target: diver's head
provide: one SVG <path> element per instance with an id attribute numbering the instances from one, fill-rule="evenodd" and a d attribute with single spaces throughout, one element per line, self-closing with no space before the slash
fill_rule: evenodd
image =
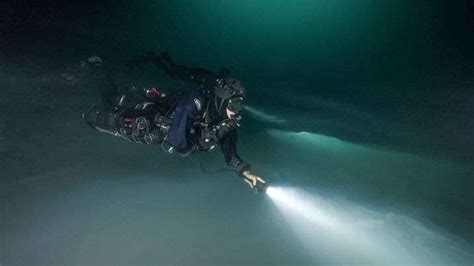
<path id="1" fill-rule="evenodd" d="M 234 117 L 242 111 L 244 107 L 244 98 L 242 97 L 234 97 L 229 99 L 225 111 L 226 109 L 226 114 L 228 118 L 232 118 Z"/>
<path id="2" fill-rule="evenodd" d="M 243 110 L 245 97 L 245 89 L 239 80 L 231 78 L 222 78 L 218 79 L 215 87 L 215 99 L 214 99 L 216 111 L 222 116 L 227 116 L 228 118 L 232 118 L 238 114 L 239 112 Z"/>

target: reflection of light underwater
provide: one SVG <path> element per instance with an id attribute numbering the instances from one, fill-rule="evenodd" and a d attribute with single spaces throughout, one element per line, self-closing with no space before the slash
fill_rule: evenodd
<path id="1" fill-rule="evenodd" d="M 267 193 L 274 202 L 282 208 L 299 215 L 304 218 L 315 223 L 324 228 L 329 228 L 336 225 L 336 221 L 332 221 L 322 210 L 317 208 L 316 204 L 312 204 L 309 202 L 305 202 L 294 193 L 290 193 L 288 189 L 277 187 L 270 187 L 267 189 Z"/>
<path id="2" fill-rule="evenodd" d="M 360 207 L 350 201 L 335 199 L 339 194 L 321 197 L 319 192 L 312 190 L 310 186 L 304 191 L 288 188 L 268 188 L 267 193 L 286 219 L 302 242 L 308 253 L 313 255 L 318 262 L 322 261 L 326 264 L 425 265 L 471 265 L 474 260 L 472 246 L 461 239 L 446 234 L 437 228 L 426 225 L 400 214 L 375 211 Z M 402 179 L 415 186 L 412 192 L 424 188 L 425 180 L 419 176 L 429 176 L 434 180 L 442 180 L 457 173 L 470 170 L 464 166 L 403 153 L 350 143 L 336 138 L 308 132 L 289 132 L 278 130 L 270 130 L 268 134 L 279 140 L 279 144 L 286 145 L 285 153 L 294 154 L 292 165 L 294 169 L 301 167 L 299 180 L 306 179 L 308 184 L 316 170 L 311 164 L 317 162 L 317 173 L 330 176 L 324 178 L 320 176 L 321 184 L 331 181 L 335 185 L 347 186 L 356 185 L 356 187 L 345 187 L 340 189 L 340 193 L 357 191 L 363 198 L 364 191 L 373 190 L 409 196 L 413 199 L 417 197 L 405 192 L 403 187 L 394 186 Z M 423 197 L 436 199 L 437 194 L 424 193 Z M 357 177 L 358 182 L 352 182 L 353 177 Z M 377 202 L 373 200 L 373 206 L 378 206 Z M 443 191 L 439 188 L 432 191 Z M 383 203 L 380 208 L 385 208 Z"/>
<path id="3" fill-rule="evenodd" d="M 269 187 L 267 193 L 304 243 L 309 253 L 315 256 L 319 262 L 330 263 L 336 263 L 392 265 L 440 265 L 465 264 L 469 259 L 469 255 L 462 251 L 455 242 L 448 239 L 427 229 L 417 222 L 408 218 L 393 214 L 383 214 L 358 207 L 351 203 L 338 200 L 330 200 L 305 193 L 303 191 L 289 188 Z"/>
<path id="4" fill-rule="evenodd" d="M 268 114 L 262 111 L 252 107 L 248 106 L 246 106 L 245 109 L 247 111 L 251 114 L 257 117 L 263 121 L 268 122 L 279 124 L 282 124 L 286 122 L 285 120 L 273 115 Z"/>

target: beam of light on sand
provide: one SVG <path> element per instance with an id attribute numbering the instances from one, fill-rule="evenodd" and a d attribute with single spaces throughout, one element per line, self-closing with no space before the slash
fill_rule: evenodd
<path id="1" fill-rule="evenodd" d="M 348 256 L 353 258 L 350 260 L 359 260 L 358 263 L 385 263 L 393 261 L 393 252 L 397 253 L 396 257 L 403 257 L 403 262 L 408 263 L 413 263 L 413 259 L 408 256 L 404 250 L 386 250 L 383 244 L 379 241 L 375 241 L 371 235 L 368 235 L 359 228 L 355 228 L 352 224 L 361 222 L 362 217 L 351 216 L 351 212 L 342 208 L 338 208 L 335 204 L 324 199 L 318 196 L 309 195 L 300 190 L 280 187 L 271 187 L 266 191 L 269 196 L 291 224 L 293 224 L 295 231 L 305 238 L 306 244 L 310 247 L 314 245 L 315 250 L 322 250 L 322 244 L 344 249 L 344 256 L 332 255 L 328 257 L 341 257 Z M 341 263 L 341 261 L 328 261 L 328 263 Z"/>
<path id="2" fill-rule="evenodd" d="M 325 198 L 313 193 L 311 195 L 299 189 L 280 187 L 269 187 L 266 192 L 292 227 L 295 232 L 304 243 L 309 253 L 318 257 L 320 263 L 322 258 L 325 263 L 332 264 L 395 265 L 428 265 L 461 264 L 470 257 L 458 243 L 427 228 L 413 219 L 392 213 L 381 213 L 366 209 L 346 201 Z"/>
<path id="3" fill-rule="evenodd" d="M 398 265 L 464 265 L 473 260 L 472 245 L 455 236 L 448 234 L 441 229 L 425 224 L 393 211 L 384 211 L 365 208 L 353 202 L 345 200 L 339 195 L 323 193 L 310 187 L 304 190 L 295 188 L 270 186 L 267 193 L 305 248 L 307 254 L 314 257 L 317 264 Z M 398 180 L 390 175 L 391 171 L 410 176 L 410 172 L 399 168 L 399 165 L 424 166 L 429 173 L 438 168 L 434 162 L 433 169 L 425 165 L 429 162 L 420 157 L 391 151 L 374 149 L 363 145 L 349 143 L 333 137 L 306 132 L 288 132 L 270 129 L 269 134 L 278 139 L 289 148 L 288 152 L 295 153 L 293 160 L 298 160 L 303 167 L 317 160 L 321 164 L 328 164 L 339 169 L 335 177 L 342 181 L 349 179 L 340 175 L 347 174 L 367 181 L 379 179 L 396 182 Z M 303 175 L 314 168 L 308 166 L 307 170 L 300 171 L 299 174 Z M 354 176 L 354 172 L 358 174 L 365 173 L 370 176 Z M 340 188 L 342 192 L 346 191 L 353 192 L 350 188 Z M 372 208 L 377 205 L 377 199 L 374 198 Z M 315 175 L 317 171 L 305 174 Z M 388 176 L 379 176 L 385 172 Z M 342 187 L 346 183 L 340 183 Z"/>
<path id="4" fill-rule="evenodd" d="M 282 208 L 296 214 L 325 228 L 329 228 L 337 226 L 337 222 L 331 217 L 324 213 L 321 208 L 317 208 L 316 204 L 312 204 L 309 202 L 305 202 L 294 193 L 289 193 L 289 191 L 283 188 L 279 187 L 274 187 L 270 186 L 266 192 L 272 200 Z"/>

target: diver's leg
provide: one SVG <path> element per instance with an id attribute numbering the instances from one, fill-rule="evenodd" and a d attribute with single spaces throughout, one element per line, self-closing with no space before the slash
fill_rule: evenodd
<path id="1" fill-rule="evenodd" d="M 118 131 L 119 123 L 119 113 L 109 112 L 102 107 L 97 105 L 94 105 L 87 111 L 83 115 L 83 119 L 87 125 L 101 132 L 117 135 Z"/>
<path id="2" fill-rule="evenodd" d="M 164 71 L 167 75 L 173 78 L 175 78 L 175 74 L 174 69 L 167 64 L 163 62 L 159 56 L 157 56 L 152 59 L 152 63 L 157 67 Z"/>
<path id="3" fill-rule="evenodd" d="M 183 65 L 176 64 L 171 57 L 168 52 L 164 51 L 160 52 L 159 56 L 162 60 L 161 59 L 162 64 L 166 65 L 166 69 L 167 68 L 169 72 L 173 73 L 172 76 L 176 78 L 178 78 L 182 80 L 187 80 L 189 69 L 187 66 Z"/>
<path id="4" fill-rule="evenodd" d="M 120 98 L 117 87 L 114 81 L 108 72 L 103 69 L 101 69 L 100 71 L 99 69 L 98 84 L 100 89 L 101 99 L 104 106 L 108 108 L 112 108 L 116 107 Z"/>
<path id="5" fill-rule="evenodd" d="M 167 51 L 161 51 L 159 55 L 162 60 L 163 58 L 164 63 L 165 63 L 171 67 L 173 67 L 174 68 L 177 64 L 173 61 L 171 57 Z"/>
<path id="6" fill-rule="evenodd" d="M 112 77 L 103 65 L 103 62 L 101 58 L 97 56 L 93 56 L 88 59 L 86 64 L 87 68 L 91 72 L 95 82 L 99 89 L 100 96 L 103 104 L 105 108 L 111 109 L 115 107 L 120 98 L 117 87 Z"/>

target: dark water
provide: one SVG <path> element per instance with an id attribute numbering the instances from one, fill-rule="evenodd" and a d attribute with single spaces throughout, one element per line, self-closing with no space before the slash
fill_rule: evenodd
<path id="1" fill-rule="evenodd" d="M 403 1 L 181 1 L 154 1 L 85 3 L 77 1 L 34 4 L 24 1 L 0 3 L 2 13 L 0 23 L 0 155 L 2 198 L 0 265 L 104 264 L 251 265 L 380 264 L 471 265 L 473 261 L 474 113 L 474 41 L 472 33 L 472 3 L 460 1 L 456 3 Z M 180 91 L 184 85 L 149 65 L 138 68 L 126 68 L 125 61 L 147 50 L 168 50 L 178 62 L 217 70 L 222 66 L 228 67 L 246 85 L 249 96 L 238 143 L 241 156 L 251 164 L 255 173 L 282 187 L 296 187 L 309 203 L 319 206 L 331 226 L 305 221 L 263 195 L 254 195 L 233 173 L 209 174 L 201 172 L 199 164 L 202 158 L 208 167 L 218 169 L 225 165 L 219 151 L 190 158 L 181 158 L 165 154 L 159 147 L 133 145 L 90 130 L 81 122 L 81 113 L 97 100 L 97 88 L 78 65 L 91 55 L 101 55 L 123 93 L 133 86 L 157 85 L 170 93 Z"/>

